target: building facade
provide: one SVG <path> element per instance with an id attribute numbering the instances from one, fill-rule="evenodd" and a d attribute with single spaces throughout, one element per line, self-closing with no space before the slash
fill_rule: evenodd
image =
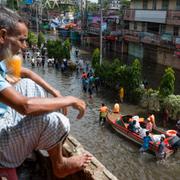
<path id="1" fill-rule="evenodd" d="M 139 58 L 149 60 L 149 61 L 171 66 L 175 68 L 180 69 L 180 0 L 132 0 L 131 2 L 130 9 L 125 10 L 123 19 L 124 23 L 123 37 L 128 54 Z"/>
<path id="2" fill-rule="evenodd" d="M 109 7 L 110 10 L 120 10 L 121 6 L 121 1 L 119 0 L 110 0 Z"/>

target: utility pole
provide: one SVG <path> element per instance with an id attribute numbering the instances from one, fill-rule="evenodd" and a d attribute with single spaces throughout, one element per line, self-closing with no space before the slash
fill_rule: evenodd
<path id="1" fill-rule="evenodd" d="M 102 0 L 100 0 L 100 66 L 102 63 L 102 47 L 103 49 L 102 44 L 102 32 L 103 18 L 102 5 Z"/>
<path id="2" fill-rule="evenodd" d="M 35 5 L 36 7 L 36 26 L 37 36 L 39 32 L 39 18 L 38 7 L 38 3 L 37 1 Z"/>

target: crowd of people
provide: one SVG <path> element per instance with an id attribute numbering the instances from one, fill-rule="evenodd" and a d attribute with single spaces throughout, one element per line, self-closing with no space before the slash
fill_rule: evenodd
<path id="1" fill-rule="evenodd" d="M 88 92 L 89 96 L 89 98 L 92 98 L 93 93 L 96 92 L 97 94 L 100 85 L 100 81 L 99 77 L 95 76 L 95 75 L 92 69 L 88 69 L 90 70 L 87 72 L 83 71 L 82 75 L 81 76 L 82 84 L 82 88 L 84 93 Z"/>

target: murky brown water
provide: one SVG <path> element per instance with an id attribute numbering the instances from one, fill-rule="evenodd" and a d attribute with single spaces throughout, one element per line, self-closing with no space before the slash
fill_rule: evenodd
<path id="1" fill-rule="evenodd" d="M 180 174 L 180 152 L 179 152 L 171 157 L 164 163 L 157 163 L 153 155 L 149 154 L 140 155 L 139 151 L 139 146 L 135 145 L 130 141 L 123 137 L 119 135 L 113 130 L 108 126 L 103 127 L 99 126 L 98 121 L 98 115 L 99 117 L 98 109 L 103 101 L 110 109 L 113 105 L 115 96 L 112 93 L 110 89 L 102 89 L 100 93 L 94 94 L 92 100 L 88 98 L 88 95 L 84 94 L 81 89 L 81 81 L 79 77 L 74 74 L 76 73 L 69 74 L 67 73 L 63 74 L 59 71 L 52 68 L 44 68 L 46 69 L 38 68 L 32 69 L 39 74 L 51 84 L 55 87 L 60 90 L 63 95 L 72 95 L 81 98 L 85 100 L 87 104 L 87 110 L 85 115 L 82 119 L 77 121 L 76 118 L 77 112 L 72 109 L 69 110 L 68 116 L 71 122 L 71 134 L 76 137 L 89 152 L 90 152 L 99 160 L 120 180 L 179 180 Z M 137 113 L 142 110 L 135 106 L 127 104 L 122 104 L 122 114 L 133 114 Z"/>

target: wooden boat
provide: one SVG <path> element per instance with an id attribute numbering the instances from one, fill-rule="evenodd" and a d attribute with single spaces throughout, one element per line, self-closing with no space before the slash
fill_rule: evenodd
<path id="1" fill-rule="evenodd" d="M 125 137 L 140 145 L 144 144 L 143 143 L 143 138 L 137 133 L 133 132 L 128 129 L 128 126 L 132 118 L 132 115 L 128 115 L 122 116 L 121 114 L 115 113 L 108 113 L 107 118 L 106 118 L 108 123 L 119 133 Z M 170 138 L 166 133 L 166 132 L 161 130 L 157 128 L 153 128 L 151 135 L 159 134 L 164 134 L 166 138 L 165 139 L 165 144 L 167 145 L 165 149 L 166 157 L 167 157 L 174 153 L 174 151 L 170 146 L 168 142 L 169 137 Z M 149 151 L 150 151 L 155 154 L 157 153 L 159 143 L 156 143 L 150 142 L 150 146 Z M 146 123 L 144 120 L 144 118 L 139 118 L 139 122 L 142 128 L 145 128 Z"/>

